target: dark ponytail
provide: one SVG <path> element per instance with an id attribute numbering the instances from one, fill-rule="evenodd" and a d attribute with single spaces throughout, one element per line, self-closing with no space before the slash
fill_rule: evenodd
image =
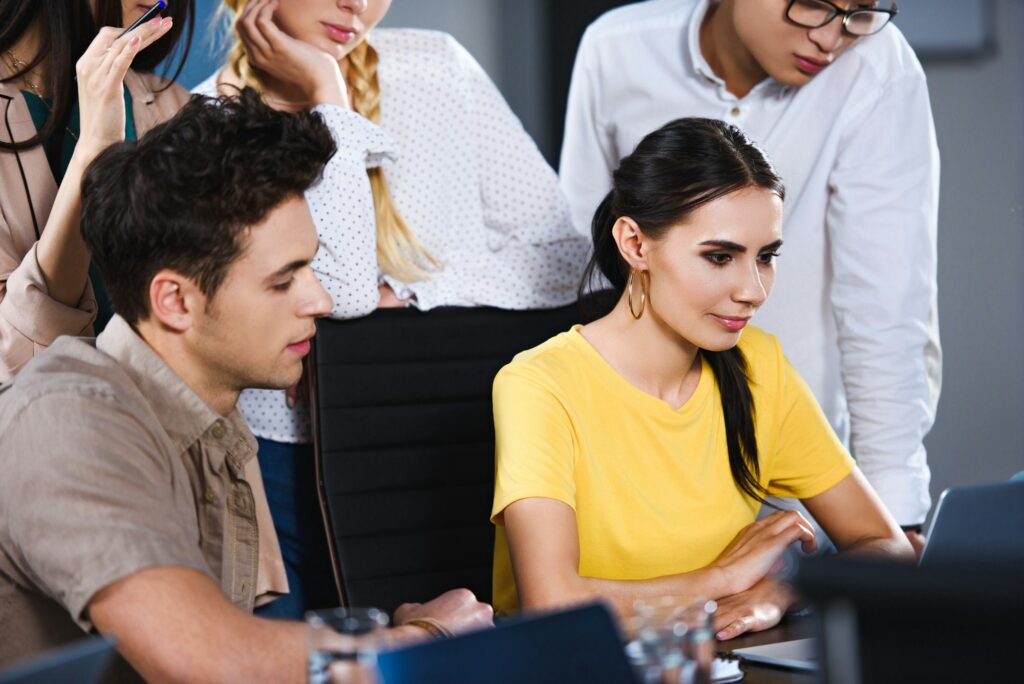
<path id="1" fill-rule="evenodd" d="M 599 271 L 620 295 L 625 288 L 630 267 L 620 255 L 611 230 L 619 217 L 631 217 L 652 239 L 658 239 L 699 207 L 723 196 L 750 187 L 767 189 L 784 199 L 783 184 L 762 151 L 737 128 L 718 120 L 698 118 L 683 118 L 671 122 L 645 137 L 613 174 L 613 187 L 597 209 L 592 224 L 594 252 L 586 268 L 580 290 L 581 298 L 588 296 Z M 730 468 L 735 484 L 743 493 L 763 503 L 768 492 L 761 484 L 755 427 L 755 408 L 748 380 L 746 359 L 738 347 L 718 352 L 700 350 L 714 375 L 721 395 Z"/>

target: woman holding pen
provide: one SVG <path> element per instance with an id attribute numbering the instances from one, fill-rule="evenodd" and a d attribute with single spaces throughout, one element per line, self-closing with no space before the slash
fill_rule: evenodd
<path id="1" fill-rule="evenodd" d="M 160 15 L 121 35 L 124 27 L 139 19 L 153 4 L 116 0 L 0 0 L 0 283 L 0 382 L 9 378 L 35 354 L 61 335 L 89 335 L 105 324 L 109 309 L 100 278 L 90 268 L 90 259 L 79 232 L 80 183 L 86 166 L 109 144 L 141 135 L 176 112 L 188 96 L 181 88 L 152 72 L 177 45 L 186 25 L 191 27 L 192 0 L 176 0 Z"/>

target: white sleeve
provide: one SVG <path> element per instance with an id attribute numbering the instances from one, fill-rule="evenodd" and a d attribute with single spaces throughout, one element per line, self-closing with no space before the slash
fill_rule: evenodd
<path id="1" fill-rule="evenodd" d="M 488 250 L 484 251 L 454 249 L 445 254 L 445 269 L 450 272 L 448 278 L 424 281 L 412 285 L 419 308 L 428 309 L 440 303 L 472 306 L 480 303 L 474 296 L 472 283 L 485 281 L 496 272 L 506 273 L 519 281 L 508 294 L 510 308 L 550 307 L 565 304 L 573 298 L 585 261 L 589 244 L 574 231 L 567 202 L 559 186 L 557 177 L 487 74 L 463 47 L 451 40 L 469 114 L 469 130 L 465 132 L 472 144 Z M 447 284 L 462 283 L 461 292 L 441 291 Z"/>
<path id="2" fill-rule="evenodd" d="M 574 225 L 578 231 L 589 239 L 594 212 L 611 188 L 611 176 L 619 161 L 614 141 L 601 117 L 601 82 L 597 66 L 598 53 L 588 30 L 581 41 L 572 75 L 568 98 L 564 133 L 559 172 L 562 188 L 570 204 Z"/>
<path id="3" fill-rule="evenodd" d="M 313 109 L 323 116 L 334 136 L 338 151 L 327 164 L 321 181 L 305 193 L 320 240 L 320 247 L 312 265 L 322 284 L 333 299 L 332 318 L 352 318 L 367 315 L 377 308 L 379 301 L 375 210 L 367 169 L 380 165 L 385 158 L 396 158 L 396 144 L 385 131 L 357 113 L 331 105 L 321 105 Z"/>
<path id="4" fill-rule="evenodd" d="M 936 309 L 936 257 L 939 157 L 924 74 L 916 73 L 892 81 L 866 109 L 852 114 L 840 145 L 840 153 L 829 180 L 831 194 L 827 217 L 833 279 L 831 298 L 836 318 L 843 379 L 851 418 L 852 450 L 860 467 L 900 525 L 921 524 L 930 508 L 929 473 L 923 439 L 933 423 L 942 372 Z"/>

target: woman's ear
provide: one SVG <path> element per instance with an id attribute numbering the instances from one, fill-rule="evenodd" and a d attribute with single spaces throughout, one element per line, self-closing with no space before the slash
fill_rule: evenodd
<path id="1" fill-rule="evenodd" d="M 192 327 L 196 307 L 203 305 L 197 300 L 205 299 L 192 280 L 170 269 L 164 269 L 157 273 L 150 282 L 149 293 L 150 316 L 162 326 L 178 332 L 184 332 Z"/>
<path id="2" fill-rule="evenodd" d="M 621 256 L 631 269 L 642 270 L 648 270 L 648 265 L 646 257 L 648 239 L 634 220 L 624 216 L 618 218 L 612 228 L 612 235 Z"/>

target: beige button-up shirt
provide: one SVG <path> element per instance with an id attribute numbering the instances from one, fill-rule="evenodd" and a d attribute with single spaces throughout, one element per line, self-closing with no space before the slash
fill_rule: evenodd
<path id="1" fill-rule="evenodd" d="M 0 387 L 0 656 L 0 665 L 74 638 L 92 627 L 86 611 L 90 600 L 102 588 L 143 568 L 158 566 L 185 566 L 209 575 L 237 607 L 250 612 L 259 599 L 288 589 L 256 458 L 256 443 L 237 409 L 225 418 L 216 413 L 117 315 L 96 340 L 64 337 L 24 367 L 12 384 Z"/>

